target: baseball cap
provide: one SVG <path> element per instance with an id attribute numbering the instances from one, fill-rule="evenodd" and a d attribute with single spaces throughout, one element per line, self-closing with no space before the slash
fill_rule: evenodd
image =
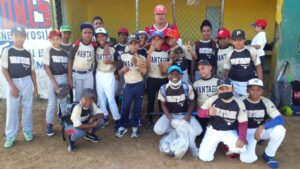
<path id="1" fill-rule="evenodd" d="M 249 80 L 247 85 L 248 87 L 253 86 L 258 86 L 262 88 L 264 87 L 263 82 L 263 81 L 257 78 L 254 78 Z"/>
<path id="2" fill-rule="evenodd" d="M 151 34 L 151 39 L 152 39 L 156 36 L 158 36 L 162 39 L 164 39 L 164 35 L 163 32 L 159 31 L 156 31 Z"/>
<path id="3" fill-rule="evenodd" d="M 134 41 L 139 42 L 139 38 L 137 34 L 135 33 L 133 33 L 129 35 L 128 38 L 128 43 L 131 43 L 129 42 Z"/>
<path id="4" fill-rule="evenodd" d="M 173 29 L 169 30 L 166 34 L 166 37 L 177 38 L 181 37 L 180 36 L 179 32 L 177 30 Z"/>
<path id="5" fill-rule="evenodd" d="M 96 99 L 95 91 L 92 89 L 90 88 L 86 88 L 82 91 L 81 98 L 91 98 Z"/>
<path id="6" fill-rule="evenodd" d="M 63 32 L 67 31 L 72 32 L 72 27 L 69 25 L 62 25 L 60 29 L 61 32 Z"/>
<path id="7" fill-rule="evenodd" d="M 146 40 L 148 41 L 150 39 L 150 35 L 145 31 L 140 31 L 138 32 L 140 36 L 142 34 L 146 35 Z"/>
<path id="8" fill-rule="evenodd" d="M 170 66 L 167 70 L 167 72 L 168 74 L 174 71 L 177 71 L 181 74 L 183 74 L 183 72 L 181 68 L 182 67 L 180 67 L 177 65 L 174 65 Z"/>
<path id="9" fill-rule="evenodd" d="M 26 36 L 26 32 L 24 27 L 22 26 L 16 26 L 11 29 L 11 34 L 17 34 L 21 35 Z"/>
<path id="10" fill-rule="evenodd" d="M 267 21 L 264 19 L 257 19 L 255 23 L 250 25 L 254 27 L 256 26 L 259 26 L 263 28 L 265 28 L 267 25 Z"/>
<path id="11" fill-rule="evenodd" d="M 95 35 L 102 34 L 108 35 L 108 32 L 104 29 L 106 28 L 99 27 L 101 28 L 97 28 L 95 32 Z"/>
<path id="12" fill-rule="evenodd" d="M 50 39 L 55 36 L 57 36 L 61 37 L 62 36 L 60 31 L 56 30 L 52 30 L 52 32 L 51 30 L 48 36 L 49 40 Z"/>
<path id="13" fill-rule="evenodd" d="M 228 38 L 226 37 L 230 38 L 230 31 L 225 28 L 223 28 L 220 30 L 219 31 L 217 35 L 217 38 Z"/>
<path id="14" fill-rule="evenodd" d="M 243 30 L 239 29 L 235 30 L 232 32 L 231 38 L 234 40 L 237 39 L 245 39 L 245 32 Z"/>
<path id="15" fill-rule="evenodd" d="M 124 33 L 128 34 L 129 32 L 127 28 L 123 27 L 122 27 L 118 29 L 118 35 L 120 33 Z"/>
<path id="16" fill-rule="evenodd" d="M 221 86 L 225 86 L 232 87 L 232 81 L 230 79 L 226 78 L 222 78 L 218 80 L 217 83 L 217 88 L 218 90 Z"/>
<path id="17" fill-rule="evenodd" d="M 199 64 L 197 65 L 205 65 L 210 66 L 211 65 L 209 61 L 210 60 L 204 59 L 203 60 L 199 60 L 197 63 Z"/>
<path id="18" fill-rule="evenodd" d="M 81 31 L 85 28 L 89 28 L 93 30 L 94 32 L 94 28 L 92 24 L 88 22 L 85 22 L 80 25 L 80 29 Z"/>
<path id="19" fill-rule="evenodd" d="M 166 14 L 167 12 L 166 6 L 161 4 L 157 5 L 156 5 L 154 9 L 154 14 Z"/>

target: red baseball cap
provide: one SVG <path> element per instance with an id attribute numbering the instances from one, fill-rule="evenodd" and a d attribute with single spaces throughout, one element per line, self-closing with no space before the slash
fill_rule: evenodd
<path id="1" fill-rule="evenodd" d="M 124 33 L 128 34 L 129 32 L 127 28 L 123 27 L 122 27 L 118 29 L 118 33 Z"/>
<path id="2" fill-rule="evenodd" d="M 180 38 L 180 35 L 178 31 L 174 29 L 172 29 L 167 32 L 165 37 L 178 38 Z"/>
<path id="3" fill-rule="evenodd" d="M 217 35 L 217 38 L 228 38 L 226 37 L 230 38 L 230 31 L 225 28 L 223 28 L 220 30 L 219 31 Z"/>
<path id="4" fill-rule="evenodd" d="M 161 4 L 157 5 L 156 5 L 154 9 L 154 14 L 166 14 L 167 12 L 166 6 Z"/>
<path id="5" fill-rule="evenodd" d="M 259 26 L 263 28 L 265 28 L 267 25 L 267 21 L 264 19 L 257 19 L 255 23 L 251 25 L 253 26 L 256 27 L 254 26 Z"/>
<path id="6" fill-rule="evenodd" d="M 62 36 L 60 31 L 56 30 L 52 30 L 52 32 L 51 30 L 48 36 L 49 40 L 50 39 L 55 36 L 57 36 L 61 37 Z"/>

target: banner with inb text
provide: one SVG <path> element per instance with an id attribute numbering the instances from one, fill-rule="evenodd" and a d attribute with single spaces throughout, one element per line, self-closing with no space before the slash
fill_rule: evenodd
<path id="1" fill-rule="evenodd" d="M 47 98 L 46 75 L 43 68 L 42 59 L 43 53 L 46 48 L 50 46 L 50 43 L 47 38 L 48 34 L 52 29 L 52 25 L 51 8 L 50 0 L 1 0 L 0 3 L 0 54 L 2 54 L 3 49 L 9 47 L 13 45 L 11 34 L 11 28 L 18 25 L 22 25 L 26 30 L 27 35 L 24 47 L 26 49 L 31 53 L 34 59 L 35 63 L 35 68 L 37 77 L 38 89 L 39 96 L 42 98 Z M 4 78 L 2 73 L 0 73 L 0 98 L 5 98 L 7 94 L 8 88 L 7 82 Z"/>

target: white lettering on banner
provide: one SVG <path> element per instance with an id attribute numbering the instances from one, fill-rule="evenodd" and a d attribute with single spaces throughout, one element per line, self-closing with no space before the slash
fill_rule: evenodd
<path id="1" fill-rule="evenodd" d="M 15 56 L 10 56 L 9 59 L 10 59 L 10 63 L 13 64 L 21 64 L 30 65 L 30 58 Z"/>
<path id="2" fill-rule="evenodd" d="M 263 110 L 247 110 L 247 113 L 248 117 L 253 118 L 264 118 L 265 114 L 265 111 Z"/>
<path id="3" fill-rule="evenodd" d="M 53 62 L 58 63 L 67 63 L 68 62 L 68 58 L 63 56 L 52 56 Z"/>

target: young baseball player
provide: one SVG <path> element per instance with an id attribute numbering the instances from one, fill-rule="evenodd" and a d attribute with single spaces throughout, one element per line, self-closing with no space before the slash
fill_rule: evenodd
<path id="1" fill-rule="evenodd" d="M 272 102 L 268 99 L 262 96 L 263 90 L 263 84 L 262 80 L 256 78 L 248 81 L 247 90 L 249 96 L 243 100 L 246 107 L 246 111 L 248 115 L 248 119 L 247 142 L 248 142 L 247 151 L 241 154 L 240 157 L 241 161 L 247 163 L 252 163 L 257 160 L 257 156 L 255 152 L 257 143 L 260 139 L 264 140 L 268 139 L 270 140 L 262 156 L 262 157 L 267 163 L 270 168 L 278 168 L 280 164 L 276 161 L 275 156 L 277 150 L 281 144 L 285 136 L 286 130 L 283 126 L 284 126 L 284 119 L 279 112 Z M 266 119 L 271 118 L 271 121 Z"/>
<path id="2" fill-rule="evenodd" d="M 140 42 L 139 45 L 140 43 L 140 48 L 142 48 L 146 47 L 147 43 L 150 39 L 150 35 L 145 31 L 139 31 L 139 38 Z"/>
<path id="3" fill-rule="evenodd" d="M 98 28 L 95 32 L 95 36 L 97 40 L 97 42 L 99 46 L 96 51 L 97 70 L 96 73 L 96 87 L 98 95 L 98 105 L 100 106 L 100 110 L 105 113 L 104 114 L 105 121 L 107 122 L 108 113 L 107 106 L 107 101 L 114 120 L 115 120 L 116 126 L 117 127 L 118 127 L 120 116 L 117 104 L 116 105 L 115 94 L 115 82 L 116 84 L 115 74 L 117 59 L 117 55 L 114 48 L 109 46 L 107 41 L 108 35 L 107 31 L 103 28 Z"/>
<path id="4" fill-rule="evenodd" d="M 125 54 L 125 48 L 127 47 L 128 29 L 123 27 L 122 27 L 118 29 L 118 31 L 119 43 L 114 46 L 117 56 L 118 56 L 117 60 L 117 66 L 116 71 L 118 71 L 120 70 L 122 66 L 121 56 L 124 52 Z M 124 79 L 124 78 L 121 74 L 121 77 L 117 72 L 116 75 L 116 88 L 115 97 L 117 104 L 121 104 L 119 102 L 120 98 L 118 97 L 121 97 L 123 93 Z"/>
<path id="5" fill-rule="evenodd" d="M 253 47 L 257 50 L 257 55 L 259 59 L 260 57 L 262 67 L 264 70 L 265 66 L 265 53 L 264 49 L 265 45 L 267 42 L 266 36 L 266 32 L 264 31 L 267 25 L 267 21 L 263 19 L 259 19 L 253 24 L 252 25 L 256 34 L 252 40 L 251 45 Z"/>
<path id="6" fill-rule="evenodd" d="M 153 120 L 151 115 L 149 114 L 154 111 L 154 107 L 155 97 L 158 92 L 160 88 L 163 84 L 167 83 L 168 80 L 166 75 L 161 73 L 159 64 L 161 63 L 159 62 L 167 62 L 168 60 L 168 53 L 164 51 L 162 51 L 161 46 L 164 42 L 164 36 L 162 32 L 156 31 L 157 32 L 153 32 L 151 37 L 152 41 L 151 43 L 152 43 L 148 51 L 147 64 L 148 69 L 147 88 L 148 98 L 147 113 L 147 117 L 148 121 L 147 128 L 152 128 L 153 124 Z M 158 102 L 159 106 L 160 109 L 160 102 Z"/>
<path id="7" fill-rule="evenodd" d="M 140 59 L 146 61 L 145 57 L 138 54 L 139 43 L 139 39 L 137 34 L 130 34 L 128 40 L 129 51 L 121 56 L 121 59 L 123 63 L 123 67 L 119 71 L 120 74 L 124 74 L 125 86 L 123 92 L 123 97 L 122 110 L 120 122 L 120 127 L 115 135 L 118 137 L 122 137 L 127 131 L 129 124 L 129 120 L 130 108 L 133 101 L 134 103 L 133 117 L 132 124 L 132 132 L 131 137 L 134 138 L 139 137 L 138 126 L 139 126 L 139 122 L 141 118 L 141 114 L 143 101 L 144 90 L 144 86 L 143 75 L 147 72 L 143 72 L 138 66 L 137 59 Z"/>
<path id="8" fill-rule="evenodd" d="M 200 29 L 202 37 L 202 39 L 198 41 L 196 41 L 194 47 L 189 46 L 191 45 L 186 46 L 188 47 L 188 51 L 192 54 L 192 56 L 196 63 L 200 60 L 206 59 L 209 60 L 213 68 L 213 74 L 217 69 L 217 58 L 216 54 L 217 44 L 211 39 L 212 27 L 212 26 L 209 20 L 204 20 L 201 24 Z M 194 81 L 196 81 L 200 79 L 199 74 L 197 71 L 197 64 L 195 64 L 194 71 Z"/>
<path id="9" fill-rule="evenodd" d="M 70 39 L 72 35 L 72 27 L 68 25 L 62 25 L 60 29 L 60 30 L 62 37 L 61 48 L 64 50 L 69 53 L 71 50 L 73 44 L 70 41 Z"/>
<path id="10" fill-rule="evenodd" d="M 61 42 L 62 38 L 61 32 L 54 30 L 49 33 L 48 37 L 52 45 L 51 47 L 46 49 L 44 53 L 43 59 L 43 63 L 45 71 L 48 77 L 47 79 L 48 99 L 48 104 L 46 112 L 47 131 L 47 135 L 49 136 L 53 136 L 54 134 L 53 127 L 54 115 L 59 107 L 60 111 L 65 110 L 65 106 L 67 105 L 67 97 L 66 97 L 62 99 L 58 99 L 57 96 L 56 96 L 59 90 L 59 86 L 66 85 L 67 85 L 67 75 L 68 67 L 67 69 L 68 61 L 68 53 L 60 47 Z"/>
<path id="11" fill-rule="evenodd" d="M 230 31 L 225 28 L 223 28 L 218 32 L 217 36 L 218 40 L 217 59 L 217 74 L 219 77 L 223 77 L 225 76 L 224 69 L 224 62 L 226 61 L 228 53 L 232 51 L 233 49 L 233 48 L 230 44 Z"/>
<path id="12" fill-rule="evenodd" d="M 69 55 L 68 68 L 68 83 L 69 87 L 73 88 L 74 99 L 72 100 L 75 102 L 79 102 L 82 90 L 86 88 L 93 88 L 94 84 L 93 75 L 93 70 L 95 63 L 95 49 L 98 45 L 94 42 L 92 42 L 92 38 L 94 34 L 94 32 L 93 25 L 89 23 L 84 23 L 80 25 L 82 39 L 80 40 L 75 41 L 72 47 Z"/>
<path id="13" fill-rule="evenodd" d="M 183 72 L 180 67 L 176 65 L 173 65 L 168 68 L 168 76 L 169 82 L 161 86 L 159 91 L 158 98 L 161 102 L 162 109 L 164 114 L 156 123 L 154 127 L 154 132 L 159 135 L 165 134 L 171 126 L 170 126 L 172 119 L 183 119 L 191 124 L 197 136 L 201 134 L 202 128 L 194 116 L 191 116 L 194 109 L 195 103 L 195 95 L 192 86 L 187 83 L 181 81 L 182 76 Z M 179 115 L 183 112 L 187 113 L 184 115 Z M 193 154 L 197 155 L 197 152 L 193 152 Z"/>
<path id="14" fill-rule="evenodd" d="M 92 142 L 99 142 L 100 138 L 94 133 L 105 125 L 105 123 L 103 119 L 103 114 L 100 110 L 95 103 L 96 97 L 95 92 L 93 89 L 87 88 L 82 91 L 81 99 L 80 97 L 80 102 L 73 108 L 72 113 L 70 118 L 73 124 L 74 125 L 67 125 L 65 129 L 67 133 L 69 133 L 70 134 L 69 139 L 68 151 L 71 152 L 75 151 L 76 147 L 74 143 L 84 137 L 84 139 L 88 140 Z"/>
<path id="15" fill-rule="evenodd" d="M 233 97 L 233 87 L 231 81 L 228 79 L 219 79 L 217 89 L 218 95 L 210 98 L 206 101 L 198 111 L 198 116 L 201 118 L 209 118 L 209 124 L 199 149 L 199 158 L 203 161 L 212 161 L 214 158 L 214 154 L 219 143 L 222 142 L 229 147 L 229 151 L 240 154 L 246 150 L 246 145 L 247 119 L 247 115 L 243 101 Z"/>
<path id="16" fill-rule="evenodd" d="M 257 56 L 257 51 L 252 47 L 247 47 L 244 45 L 245 41 L 245 33 L 242 29 L 238 29 L 234 31 L 233 32 L 231 37 L 232 39 L 232 43 L 235 49 L 229 53 L 228 53 L 226 62 L 224 64 L 225 73 L 225 77 L 229 77 L 232 81 L 234 88 L 234 95 L 240 97 L 238 96 L 243 96 L 247 95 L 247 84 L 250 79 L 258 77 L 259 79 L 263 79 L 262 69 L 260 60 Z"/>
<path id="17" fill-rule="evenodd" d="M 22 119 L 23 131 L 24 137 L 26 141 L 33 141 L 32 128 L 33 124 L 32 117 L 32 109 L 33 95 L 37 97 L 37 87 L 35 71 L 33 58 L 29 52 L 23 48 L 24 43 L 26 39 L 26 32 L 23 26 L 17 26 L 11 29 L 13 44 L 13 46 L 9 48 L 5 48 L 2 54 L 1 58 L 2 72 L 9 86 L 6 99 L 7 103 L 6 126 L 5 130 L 6 140 L 4 144 L 4 148 L 10 148 L 12 147 L 17 136 L 19 121 L 19 115 L 18 117 L 20 103 L 22 107 Z"/>
<path id="18" fill-rule="evenodd" d="M 182 81 L 187 83 L 189 82 L 188 71 L 189 66 L 192 59 L 192 58 L 191 54 L 187 51 L 187 47 L 183 45 L 179 45 L 177 42 L 180 37 L 180 35 L 178 31 L 176 30 L 169 30 L 166 34 L 166 39 L 167 43 L 170 47 L 169 54 L 169 58 L 173 58 L 172 59 L 173 64 L 175 64 L 181 67 L 183 74 Z"/>

